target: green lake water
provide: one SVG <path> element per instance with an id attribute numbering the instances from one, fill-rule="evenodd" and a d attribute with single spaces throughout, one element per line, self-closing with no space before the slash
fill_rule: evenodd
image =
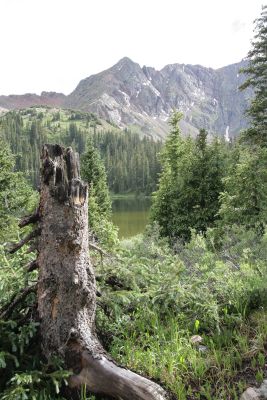
<path id="1" fill-rule="evenodd" d="M 149 217 L 149 210 L 151 205 L 151 201 L 149 198 L 137 197 L 122 198 L 114 199 L 112 203 L 112 219 L 115 225 L 119 226 L 119 238 L 128 238 L 143 232 L 148 221 Z"/>

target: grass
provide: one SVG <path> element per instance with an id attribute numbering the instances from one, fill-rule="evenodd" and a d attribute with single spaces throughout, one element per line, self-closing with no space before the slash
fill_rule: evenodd
<path id="1" fill-rule="evenodd" d="M 265 355 L 265 345 L 267 341 L 267 312 L 263 310 L 252 314 L 249 319 L 240 325 L 237 329 L 232 331 L 226 330 L 214 335 L 203 335 L 203 350 L 191 342 L 189 332 L 183 329 L 174 317 L 170 317 L 164 321 L 160 321 L 156 314 L 150 316 L 153 329 L 149 332 L 143 316 L 143 311 L 136 315 L 135 328 L 132 332 L 128 331 L 114 340 L 111 347 L 113 357 L 128 367 L 151 378 L 158 380 L 180 400 L 191 399 L 210 399 L 214 400 L 225 399 L 237 399 L 249 383 L 261 383 L 264 377 Z"/>

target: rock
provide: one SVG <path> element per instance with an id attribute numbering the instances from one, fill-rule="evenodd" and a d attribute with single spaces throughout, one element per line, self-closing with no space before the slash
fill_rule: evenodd
<path id="1" fill-rule="evenodd" d="M 203 340 L 203 338 L 202 337 L 198 335 L 195 335 L 191 337 L 190 340 L 192 344 L 198 344 L 202 342 Z"/>
<path id="2" fill-rule="evenodd" d="M 208 349 L 206 346 L 200 345 L 199 344 L 198 350 L 201 352 L 206 352 Z"/>
<path id="3" fill-rule="evenodd" d="M 241 400 L 260 400 L 260 396 L 257 389 L 250 387 L 243 393 L 240 399 Z"/>
<path id="4" fill-rule="evenodd" d="M 259 389 L 258 390 L 258 391 L 262 397 L 262 398 L 267 399 L 267 380 L 264 380 Z"/>
<path id="5" fill-rule="evenodd" d="M 248 100 L 252 94 L 248 89 L 243 92 L 236 90 L 245 80 L 244 74 L 239 74 L 239 69 L 246 65 L 246 61 L 220 68 L 215 70 L 197 65 L 173 64 L 167 65 L 159 71 L 151 67 L 143 67 L 126 57 L 107 70 L 83 79 L 72 93 L 66 97 L 64 107 L 96 113 L 98 117 L 112 122 L 122 128 L 132 125 L 139 127 L 143 133 L 156 138 L 164 138 L 169 131 L 168 120 L 175 108 L 183 113 L 184 117 L 180 125 L 183 132 L 193 136 L 198 133 L 199 128 L 204 128 L 221 136 L 226 135 L 231 138 L 239 133 L 240 129 L 245 128 L 247 123 L 243 114 L 249 103 Z"/>
<path id="6" fill-rule="evenodd" d="M 200 352 L 205 352 L 209 349 L 205 346 L 200 344 L 203 340 L 203 338 L 199 335 L 195 335 L 190 338 L 191 343 L 197 347 Z"/>

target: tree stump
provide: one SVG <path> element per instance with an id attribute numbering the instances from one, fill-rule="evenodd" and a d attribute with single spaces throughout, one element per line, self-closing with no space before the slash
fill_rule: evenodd
<path id="1" fill-rule="evenodd" d="M 75 389 L 84 384 L 90 392 L 104 394 L 116 399 L 131 400 L 139 399 L 148 400 L 166 400 L 167 396 L 164 390 L 157 384 L 126 369 L 119 367 L 107 355 L 97 338 L 94 325 L 96 305 L 96 288 L 94 272 L 89 258 L 88 245 L 88 187 L 80 179 L 78 155 L 70 148 L 66 149 L 58 145 L 44 145 L 42 152 L 41 186 L 38 225 L 40 232 L 38 243 L 38 252 L 37 263 L 39 267 L 38 296 L 38 307 L 41 323 L 42 347 L 44 354 L 48 359 L 54 355 L 60 355 L 65 361 L 66 367 L 72 370 L 74 374 L 70 379 L 69 386 Z"/>

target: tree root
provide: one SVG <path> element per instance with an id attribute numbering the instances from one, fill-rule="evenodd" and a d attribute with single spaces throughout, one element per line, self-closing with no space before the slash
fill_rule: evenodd
<path id="1" fill-rule="evenodd" d="M 169 395 L 157 384 L 127 369 L 119 367 L 111 361 L 109 361 L 106 357 L 102 356 L 95 358 L 85 351 L 82 354 L 82 364 L 83 368 L 79 374 L 71 376 L 69 382 L 71 388 L 76 388 L 85 385 L 90 392 L 111 396 L 117 399 L 126 400 L 167 400 Z"/>

